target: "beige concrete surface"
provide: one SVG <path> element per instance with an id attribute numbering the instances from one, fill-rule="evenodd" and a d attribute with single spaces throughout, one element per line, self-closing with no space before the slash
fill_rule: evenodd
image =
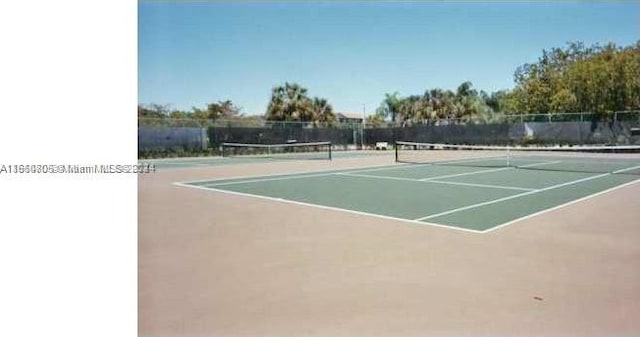
<path id="1" fill-rule="evenodd" d="M 392 155 L 325 161 L 274 162 L 233 166 L 164 171 L 139 177 L 139 336 L 143 336 L 469 336 L 640 336 L 640 183 L 630 186 L 483 234 L 477 234 L 267 200 L 176 186 L 171 182 L 226 177 L 392 164 Z"/>

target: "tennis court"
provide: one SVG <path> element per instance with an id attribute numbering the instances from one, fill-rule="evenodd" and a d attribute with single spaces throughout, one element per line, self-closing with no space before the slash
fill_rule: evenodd
<path id="1" fill-rule="evenodd" d="M 248 164 L 263 164 L 266 162 L 271 162 L 297 160 L 324 160 L 325 155 L 316 153 L 299 153 L 295 154 L 276 154 L 268 157 L 256 155 L 245 156 L 225 157 L 220 156 L 204 157 L 178 158 L 139 160 L 142 163 L 152 164 L 159 170 L 187 169 Z M 336 151 L 332 154 L 336 159 L 345 158 L 354 158 L 385 155 L 385 151 Z"/>
<path id="2" fill-rule="evenodd" d="M 430 153 L 427 161 L 416 160 L 425 153 L 412 143 L 411 151 L 396 160 L 410 162 L 378 167 L 317 172 L 178 182 L 177 185 L 207 190 L 217 193 L 228 193 L 296 204 L 307 207 L 317 207 L 390 219 L 420 225 L 431 225 L 476 232 L 488 232 L 530 217 L 632 184 L 640 182 L 640 157 L 634 154 L 579 150 L 563 151 L 528 151 L 527 156 L 504 155 L 495 148 L 486 151 L 455 149 Z"/>
<path id="3" fill-rule="evenodd" d="M 634 268 L 640 255 L 637 198 L 640 186 L 640 154 L 608 151 L 528 152 L 520 155 L 514 148 L 508 156 L 499 148 L 466 150 L 408 144 L 398 148 L 397 159 L 392 151 L 370 151 L 348 157 L 336 150 L 332 160 L 279 160 L 274 156 L 260 157 L 252 149 L 245 157 L 202 158 L 235 164 L 161 170 L 139 177 L 140 328 L 144 335 L 244 335 L 248 336 L 347 335 L 352 331 L 378 336 L 460 335 L 476 330 L 481 335 L 517 335 L 524 331 L 539 335 L 635 335 L 639 328 L 637 318 L 639 277 Z"/>

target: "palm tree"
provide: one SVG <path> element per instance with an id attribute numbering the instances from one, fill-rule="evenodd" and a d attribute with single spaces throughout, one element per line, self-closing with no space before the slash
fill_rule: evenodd
<path id="1" fill-rule="evenodd" d="M 397 114 L 398 114 L 400 105 L 400 98 L 398 98 L 398 92 L 395 92 L 392 94 L 385 93 L 385 98 L 377 109 L 377 113 L 379 113 L 387 117 L 391 117 L 392 122 L 395 122 Z"/>
<path id="2" fill-rule="evenodd" d="M 398 105 L 397 112 L 399 118 L 402 122 L 403 126 L 407 125 L 411 122 L 422 122 L 424 112 L 426 109 L 427 102 L 423 98 L 422 96 L 414 95 L 407 97 L 400 100 Z"/>
<path id="3" fill-rule="evenodd" d="M 334 122 L 336 118 L 333 112 L 333 109 L 326 99 L 322 98 L 314 97 L 312 104 L 311 110 L 312 114 L 312 120 L 316 122 L 325 123 L 329 123 Z"/>
<path id="4" fill-rule="evenodd" d="M 268 120 L 287 121 L 308 121 L 312 120 L 311 108 L 312 102 L 307 96 L 307 89 L 295 83 L 287 83 L 283 86 L 279 86 L 272 89 L 272 96 L 266 114 Z"/>
<path id="5" fill-rule="evenodd" d="M 284 87 L 280 86 L 272 89 L 272 93 L 270 102 L 268 106 L 266 116 L 268 120 L 283 121 L 286 119 L 285 106 L 285 102 Z"/>

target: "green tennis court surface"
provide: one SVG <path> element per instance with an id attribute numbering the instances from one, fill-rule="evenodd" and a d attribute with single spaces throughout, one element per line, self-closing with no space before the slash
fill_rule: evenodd
<path id="1" fill-rule="evenodd" d="M 237 194 L 318 207 L 334 209 L 414 223 L 447 226 L 452 228 L 480 232 L 485 232 L 546 210 L 577 201 L 584 198 L 640 181 L 640 176 L 633 174 L 597 173 L 533 170 L 510 167 L 492 168 L 438 165 L 411 165 L 401 164 L 384 167 L 282 175 L 175 183 L 179 185 L 220 192 Z"/>

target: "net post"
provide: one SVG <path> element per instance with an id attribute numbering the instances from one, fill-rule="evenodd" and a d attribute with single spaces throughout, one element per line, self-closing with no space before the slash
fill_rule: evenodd
<path id="1" fill-rule="evenodd" d="M 395 157 L 395 162 L 397 163 L 399 158 L 398 155 L 398 143 L 396 142 L 394 143 Z"/>
<path id="2" fill-rule="evenodd" d="M 507 167 L 511 167 L 511 157 L 510 159 L 511 155 L 510 148 L 511 147 L 507 146 Z"/>
<path id="3" fill-rule="evenodd" d="M 225 152 L 225 146 L 223 142 L 220 146 L 221 150 L 221 155 L 222 157 L 226 157 Z"/>

